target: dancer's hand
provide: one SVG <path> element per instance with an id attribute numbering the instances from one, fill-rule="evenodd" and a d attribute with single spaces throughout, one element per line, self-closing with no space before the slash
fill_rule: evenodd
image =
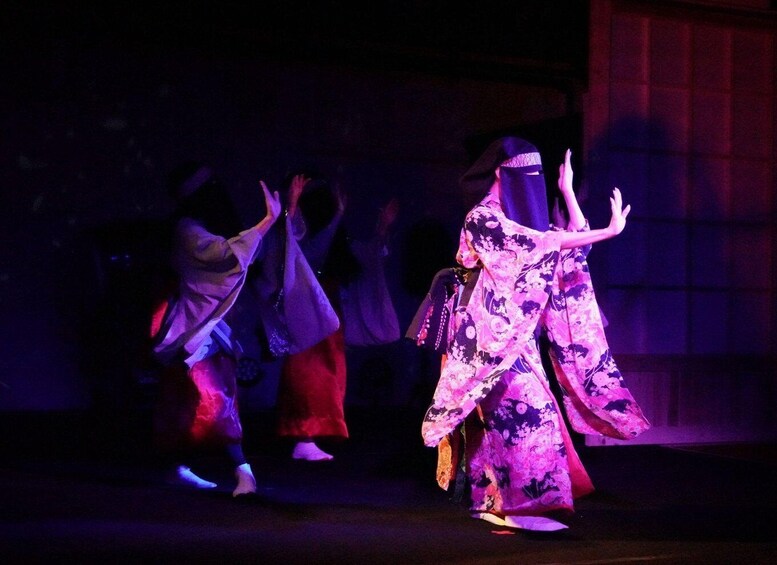
<path id="1" fill-rule="evenodd" d="M 614 187 L 612 195 L 610 198 L 611 208 L 611 218 L 608 230 L 612 232 L 612 236 L 620 234 L 626 226 L 626 219 L 631 209 L 630 204 L 623 207 L 622 200 L 622 196 L 620 190 L 616 187 Z"/>
<path id="2" fill-rule="evenodd" d="M 565 195 L 573 192 L 573 170 L 571 164 L 571 149 L 567 149 L 565 153 L 565 158 L 563 163 L 559 167 L 559 171 L 558 186 L 561 193 Z"/>
<path id="3" fill-rule="evenodd" d="M 270 222 L 274 222 L 281 215 L 281 206 L 280 197 L 278 191 L 275 191 L 271 194 L 264 181 L 260 180 L 260 184 L 263 190 L 266 208 L 266 217 Z"/>
<path id="4" fill-rule="evenodd" d="M 575 231 L 582 230 L 586 225 L 586 220 L 578 202 L 573 187 L 573 171 L 571 163 L 571 149 L 566 149 L 564 161 L 559 168 L 559 172 L 558 187 L 564 199 L 565 206 L 568 217 L 568 221 L 556 225 Z"/>
<path id="5" fill-rule="evenodd" d="M 293 177 L 289 189 L 289 214 L 292 215 L 296 212 L 297 204 L 304 187 L 310 179 L 303 174 L 298 174 Z"/>

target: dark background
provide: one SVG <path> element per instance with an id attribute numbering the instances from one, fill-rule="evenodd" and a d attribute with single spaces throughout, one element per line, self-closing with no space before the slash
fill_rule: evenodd
<path id="1" fill-rule="evenodd" d="M 777 5 L 774 0 L 595 0 L 299 2 L 28 2 L 0 2 L 0 554 L 9 563 L 72 561 L 238 563 L 554 563 L 659 561 L 666 563 L 775 563 L 773 526 L 777 388 L 777 105 Z M 408 324 L 437 267 L 451 264 L 464 211 L 457 189 L 458 178 L 485 142 L 508 131 L 532 139 L 542 152 L 550 189 L 565 147 L 573 148 L 576 191 L 594 228 L 607 221 L 609 191 L 615 183 L 635 208 L 621 237 L 597 245 L 588 257 L 614 357 L 653 428 L 624 447 L 602 437 L 573 437 L 597 490 L 578 502 L 567 531 L 546 536 L 498 529 L 471 519 L 463 504 L 434 484 L 436 452 L 423 446 L 418 429 L 438 374 L 439 361 L 406 341 L 348 350 L 347 443 L 324 445 L 336 460 L 322 465 L 294 461 L 273 433 L 278 361 L 261 361 L 258 383 L 240 388 L 245 447 L 259 484 L 259 496 L 246 502 L 232 499 L 233 475 L 215 454 L 205 454 L 193 468 L 220 485 L 210 493 L 168 488 L 149 450 L 150 412 L 157 374 L 144 355 L 150 285 L 165 256 L 165 222 L 172 205 L 163 187 L 166 174 L 183 159 L 206 159 L 228 183 L 246 224 L 263 214 L 258 180 L 276 188 L 288 170 L 304 164 L 321 168 L 348 190 L 347 228 L 355 238 L 370 234 L 380 205 L 395 195 L 402 205 L 387 259 L 388 282 L 402 328 Z M 259 359 L 254 304 L 246 292 L 234 310 L 234 323 L 249 354 Z"/>
<path id="2" fill-rule="evenodd" d="M 307 164 L 327 172 L 349 192 L 348 228 L 354 237 L 369 237 L 380 204 L 397 195 L 402 209 L 392 243 L 389 277 L 401 323 L 405 327 L 435 268 L 451 263 L 463 210 L 455 183 L 471 157 L 498 132 L 546 120 L 554 131 L 535 127 L 536 143 L 560 153 L 566 144 L 580 144 L 575 94 L 586 77 L 586 2 L 415 3 L 371 3 L 356 7 L 347 2 L 199 2 L 185 3 L 4 3 L 2 43 L 3 244 L 2 290 L 4 361 L 0 410 L 82 409 L 99 399 L 122 404 L 127 388 L 146 378 L 136 358 L 144 336 L 148 277 L 164 256 L 164 222 L 171 206 L 164 189 L 165 174 L 181 161 L 194 157 L 212 163 L 229 185 L 247 225 L 263 214 L 258 179 L 276 188 L 289 168 Z M 273 364 L 266 367 L 270 377 L 258 388 L 245 392 L 247 405 L 268 406 L 274 402 Z M 390 402 L 405 403 L 418 375 L 392 375 Z M 245 333 L 251 349 L 253 319 L 247 304 Z"/>
<path id="3" fill-rule="evenodd" d="M 775 303 L 774 294 L 774 168 L 761 180 L 762 202 L 752 217 L 711 217 L 704 207 L 748 190 L 748 182 L 715 183 L 716 171 L 703 171 L 710 184 L 697 189 L 702 211 L 675 212 L 692 198 L 680 193 L 683 175 L 667 168 L 656 178 L 631 165 L 644 137 L 661 145 L 658 156 L 672 159 L 680 111 L 667 104 L 595 131 L 589 126 L 600 105 L 618 103 L 620 90 L 601 100 L 589 88 L 606 72 L 630 87 L 629 68 L 645 54 L 615 51 L 605 66 L 595 56 L 603 42 L 630 41 L 630 21 L 649 21 L 657 42 L 664 21 L 680 29 L 691 25 L 736 26 L 772 37 L 775 6 L 765 2 L 594 2 L 555 0 L 464 2 L 290 2 L 3 3 L 0 42 L 0 310 L 0 411 L 7 413 L 97 412 L 104 419 L 143 412 L 154 392 L 155 375 L 144 359 L 149 283 L 165 257 L 164 228 L 171 206 L 163 185 L 169 169 L 192 157 L 210 162 L 229 185 L 246 225 L 263 214 L 258 179 L 276 188 L 288 170 L 301 165 L 321 168 L 348 191 L 347 227 L 353 237 L 368 237 L 380 206 L 394 195 L 402 206 L 387 262 L 388 280 L 402 329 L 408 324 L 435 270 L 452 263 L 464 211 L 456 180 L 487 141 L 510 131 L 529 138 L 542 150 L 551 197 L 564 148 L 573 148 L 576 185 L 595 228 L 607 221 L 609 187 L 617 182 L 635 208 L 629 230 L 614 243 L 603 243 L 590 257 L 614 352 L 636 387 L 635 393 L 657 423 L 678 424 L 677 399 L 694 397 L 677 384 L 687 371 L 699 386 L 722 369 L 725 383 L 706 387 L 712 398 L 692 400 L 694 407 L 728 404 L 740 368 L 759 373 L 738 401 L 769 403 L 773 395 Z M 436 364 L 406 340 L 382 346 L 349 350 L 348 405 L 423 408 L 431 397 Z M 264 411 L 274 407 L 278 362 L 261 362 L 259 383 L 240 389 L 244 411 Z M 253 305 L 246 292 L 233 313 L 247 353 L 259 359 Z M 753 228 L 763 235 L 735 246 L 714 243 L 715 234 Z M 677 56 L 654 50 L 648 54 L 667 71 L 650 75 L 662 89 Z M 602 22 L 614 5 L 617 25 L 591 30 L 592 12 Z M 750 271 L 758 260 L 758 277 L 742 291 L 732 282 Z M 764 116 L 768 147 L 774 155 L 774 115 Z M 727 314 L 711 316 L 705 297 L 725 302 Z M 691 114 L 715 115 L 715 106 L 692 105 Z M 773 73 L 761 98 L 774 96 Z M 765 41 L 767 55 L 774 57 L 774 42 Z M 757 423 L 769 409 L 759 405 Z M 729 281 L 718 289 L 722 271 Z M 599 170 L 611 158 L 609 173 Z"/>

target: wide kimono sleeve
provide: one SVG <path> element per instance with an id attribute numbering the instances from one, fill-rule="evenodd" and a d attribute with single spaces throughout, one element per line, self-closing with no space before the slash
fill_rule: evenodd
<path id="1" fill-rule="evenodd" d="M 257 311 L 268 349 L 272 356 L 279 358 L 305 350 L 319 342 L 338 329 L 340 322 L 326 294 L 318 281 L 299 244 L 298 238 L 306 229 L 300 213 L 293 216 L 287 214 L 284 222 L 270 231 L 266 251 L 251 283 L 258 306 Z"/>
<path id="2" fill-rule="evenodd" d="M 263 237 L 257 228 L 252 227 L 229 239 L 212 234 L 197 222 L 184 218 L 177 224 L 173 261 L 180 278 L 179 295 L 170 307 L 164 324 L 159 333 L 159 341 L 153 349 L 160 361 L 170 362 L 176 358 L 186 359 L 197 350 L 232 307 L 245 282 L 247 270 L 258 254 Z"/>
<path id="3" fill-rule="evenodd" d="M 357 276 L 340 290 L 341 307 L 344 320 L 344 332 L 346 344 L 350 346 L 364 346 L 384 344 L 394 342 L 400 338 L 399 322 L 389 290 L 385 272 L 384 263 L 388 250 L 381 238 L 375 236 L 367 241 L 352 240 L 350 247 L 361 267 Z"/>
<path id="4" fill-rule="evenodd" d="M 233 271 L 242 272 L 254 261 L 261 247 L 262 239 L 261 232 L 255 227 L 251 227 L 228 239 L 212 234 L 199 224 L 190 220 L 183 220 L 179 225 L 179 229 L 177 233 L 177 244 L 182 253 L 176 258 L 185 269 L 189 259 L 204 270 L 211 272 L 220 272 L 226 275 Z M 226 280 L 220 281 L 228 285 L 232 282 Z"/>
<path id="5" fill-rule="evenodd" d="M 552 300 L 544 313 L 542 323 L 550 342 L 550 353 L 556 377 L 562 391 L 564 407 L 571 425 L 579 433 L 608 436 L 620 439 L 631 439 L 649 429 L 650 425 L 628 389 L 611 353 L 606 337 L 586 258 L 588 247 L 563 250 L 553 279 Z"/>

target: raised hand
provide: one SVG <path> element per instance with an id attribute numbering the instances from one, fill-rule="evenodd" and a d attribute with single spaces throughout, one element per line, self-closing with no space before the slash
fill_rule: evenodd
<path id="1" fill-rule="evenodd" d="M 573 192 L 573 170 L 571 164 L 571 149 L 567 149 L 565 153 L 565 158 L 563 163 L 559 167 L 558 187 L 562 194 L 567 194 Z"/>
<path id="2" fill-rule="evenodd" d="M 305 186 L 310 179 L 303 174 L 297 174 L 292 179 L 289 188 L 289 214 L 294 216 L 299 198 Z"/>
<path id="3" fill-rule="evenodd" d="M 264 181 L 259 181 L 264 194 L 266 209 L 266 218 L 273 222 L 280 216 L 282 208 L 278 191 L 275 191 L 271 194 Z"/>
<path id="4" fill-rule="evenodd" d="M 623 207 L 621 191 L 616 187 L 614 187 L 612 195 L 610 198 L 611 210 L 611 219 L 608 228 L 612 233 L 613 236 L 620 234 L 626 226 L 626 219 L 631 209 L 630 204 Z"/>
<path id="5" fill-rule="evenodd" d="M 568 222 L 563 222 L 557 225 L 573 231 L 582 229 L 586 226 L 586 221 L 578 202 L 573 187 L 573 172 L 571 162 L 571 149 L 566 149 L 564 161 L 559 168 L 559 172 L 558 187 L 563 197 L 568 217 Z"/>
<path id="6" fill-rule="evenodd" d="M 376 232 L 382 237 L 386 236 L 391 225 L 393 224 L 397 217 L 399 212 L 399 201 L 395 196 L 383 207 L 379 211 L 378 221 L 377 223 Z"/>

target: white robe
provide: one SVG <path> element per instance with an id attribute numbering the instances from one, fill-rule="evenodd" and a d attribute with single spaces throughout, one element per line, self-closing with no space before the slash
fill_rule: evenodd
<path id="1" fill-rule="evenodd" d="M 154 348 L 155 355 L 163 362 L 168 363 L 179 357 L 190 366 L 201 357 L 202 347 L 207 347 L 212 333 L 217 329 L 216 335 L 222 339 L 229 339 L 230 331 L 223 319 L 234 304 L 245 282 L 248 267 L 255 259 L 261 247 L 263 237 L 256 226 L 247 229 L 228 239 L 210 233 L 200 223 L 188 218 L 182 218 L 176 226 L 172 261 L 180 279 L 178 297 L 171 306 L 159 335 L 161 339 Z"/>

